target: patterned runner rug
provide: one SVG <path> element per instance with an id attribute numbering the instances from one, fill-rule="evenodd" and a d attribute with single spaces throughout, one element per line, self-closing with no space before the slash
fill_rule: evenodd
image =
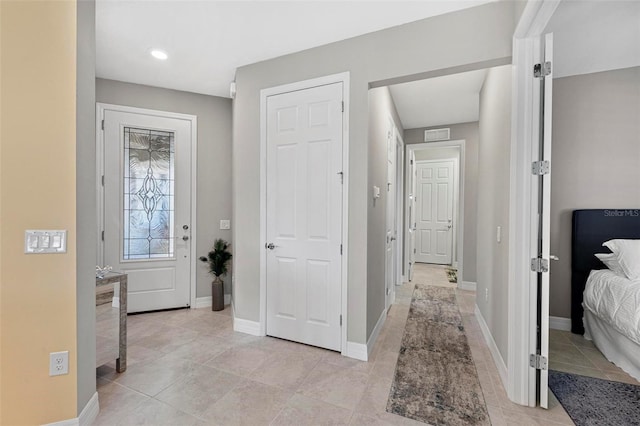
<path id="1" fill-rule="evenodd" d="M 549 375 L 549 387 L 574 422 L 577 426 L 590 425 L 609 425 L 613 426 L 640 425 L 640 386 L 550 370 Z"/>
<path id="2" fill-rule="evenodd" d="M 414 291 L 392 386 L 386 411 L 433 425 L 490 425 L 489 417 L 475 367 L 462 323 L 462 319 L 456 301 L 454 289 L 417 284 Z"/>

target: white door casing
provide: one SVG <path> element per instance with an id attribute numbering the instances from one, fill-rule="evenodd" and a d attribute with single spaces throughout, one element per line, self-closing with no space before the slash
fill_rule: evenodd
<path id="1" fill-rule="evenodd" d="M 549 173 L 540 175 L 538 181 L 538 189 L 540 196 L 540 211 L 539 232 L 540 238 L 538 257 L 547 261 L 547 268 L 551 268 L 550 249 L 550 228 L 551 174 L 549 170 Z M 539 88 L 543 107 L 541 120 L 542 128 L 540 134 L 542 138 L 540 145 L 539 161 L 548 161 L 551 165 L 552 133 L 552 107 L 553 75 L 551 66 L 548 75 L 541 79 Z M 539 295 L 538 305 L 539 315 L 538 319 L 540 332 L 538 347 L 538 354 L 545 359 L 549 360 L 549 273 L 548 269 L 538 273 Z M 548 368 L 543 368 L 539 370 L 540 377 L 538 390 L 539 394 L 538 398 L 541 407 L 548 408 Z M 542 40 L 544 63 L 552 64 L 553 56 L 553 34 L 546 34 Z"/>
<path id="2" fill-rule="evenodd" d="M 104 130 L 98 140 L 99 168 L 104 177 L 101 205 L 101 222 L 104 233 L 102 251 L 102 264 L 128 274 L 128 313 L 191 306 L 194 294 L 192 278 L 194 265 L 193 242 L 192 193 L 194 185 L 192 167 L 196 121 L 194 116 L 98 104 L 98 118 L 104 120 Z"/>
<path id="3" fill-rule="evenodd" d="M 393 302 L 393 297 L 392 293 L 395 292 L 396 262 L 397 241 L 396 196 L 397 191 L 396 178 L 397 153 L 396 140 L 396 135 L 397 131 L 393 120 L 389 117 L 389 129 L 387 135 L 387 165 L 386 208 L 385 257 L 385 307 L 387 310 Z"/>
<path id="4" fill-rule="evenodd" d="M 266 334 L 277 337 L 334 350 L 342 350 L 342 266 L 343 134 L 343 114 L 342 107 L 344 84 L 340 82 L 290 92 L 271 95 L 266 98 Z"/>
<path id="5" fill-rule="evenodd" d="M 396 244 L 396 250 L 395 268 L 396 272 L 395 279 L 395 284 L 398 286 L 402 285 L 404 280 L 403 261 L 404 235 L 403 223 L 404 195 L 404 180 L 403 176 L 404 168 L 404 142 L 400 131 L 394 127 L 396 146 L 396 177 L 395 181 L 397 187 L 395 199 L 395 233 L 397 237 Z M 393 299 L 391 303 L 395 302 L 395 288 L 392 292 Z"/>
<path id="6" fill-rule="evenodd" d="M 437 161 L 419 161 L 417 167 L 417 186 L 416 201 L 417 205 L 416 236 L 415 248 L 416 248 L 415 260 L 419 262 L 439 264 L 452 264 L 452 244 L 454 177 L 454 160 L 439 160 Z"/>

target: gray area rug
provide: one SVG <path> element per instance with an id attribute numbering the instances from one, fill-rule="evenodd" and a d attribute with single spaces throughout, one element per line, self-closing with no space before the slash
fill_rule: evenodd
<path id="1" fill-rule="evenodd" d="M 394 377 L 387 406 L 387 411 L 402 416 L 434 425 L 490 425 L 489 417 L 475 367 L 462 323 L 462 319 L 456 302 L 454 289 L 417 284 L 414 291 Z"/>
<path id="2" fill-rule="evenodd" d="M 613 426 L 640 425 L 640 386 L 606 380 L 550 370 L 549 375 L 549 387 L 576 425 L 602 426 L 609 425 Z"/>

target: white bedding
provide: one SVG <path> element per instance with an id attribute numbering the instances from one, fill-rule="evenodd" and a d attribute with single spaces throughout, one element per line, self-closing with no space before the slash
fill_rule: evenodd
<path id="1" fill-rule="evenodd" d="M 640 280 L 630 280 L 607 269 L 591 271 L 586 284 L 583 299 L 583 307 L 591 312 L 607 323 L 616 330 L 634 342 L 640 345 Z"/>

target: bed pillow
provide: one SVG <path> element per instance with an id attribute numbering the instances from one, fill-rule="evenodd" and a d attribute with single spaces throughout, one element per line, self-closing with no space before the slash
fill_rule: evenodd
<path id="1" fill-rule="evenodd" d="M 640 279 L 640 240 L 613 239 L 602 244 L 611 250 L 617 257 L 619 264 L 627 278 L 634 280 Z"/>
<path id="2" fill-rule="evenodd" d="M 610 270 L 616 274 L 622 276 L 626 276 L 621 266 L 615 253 L 596 253 L 595 256 Z"/>

